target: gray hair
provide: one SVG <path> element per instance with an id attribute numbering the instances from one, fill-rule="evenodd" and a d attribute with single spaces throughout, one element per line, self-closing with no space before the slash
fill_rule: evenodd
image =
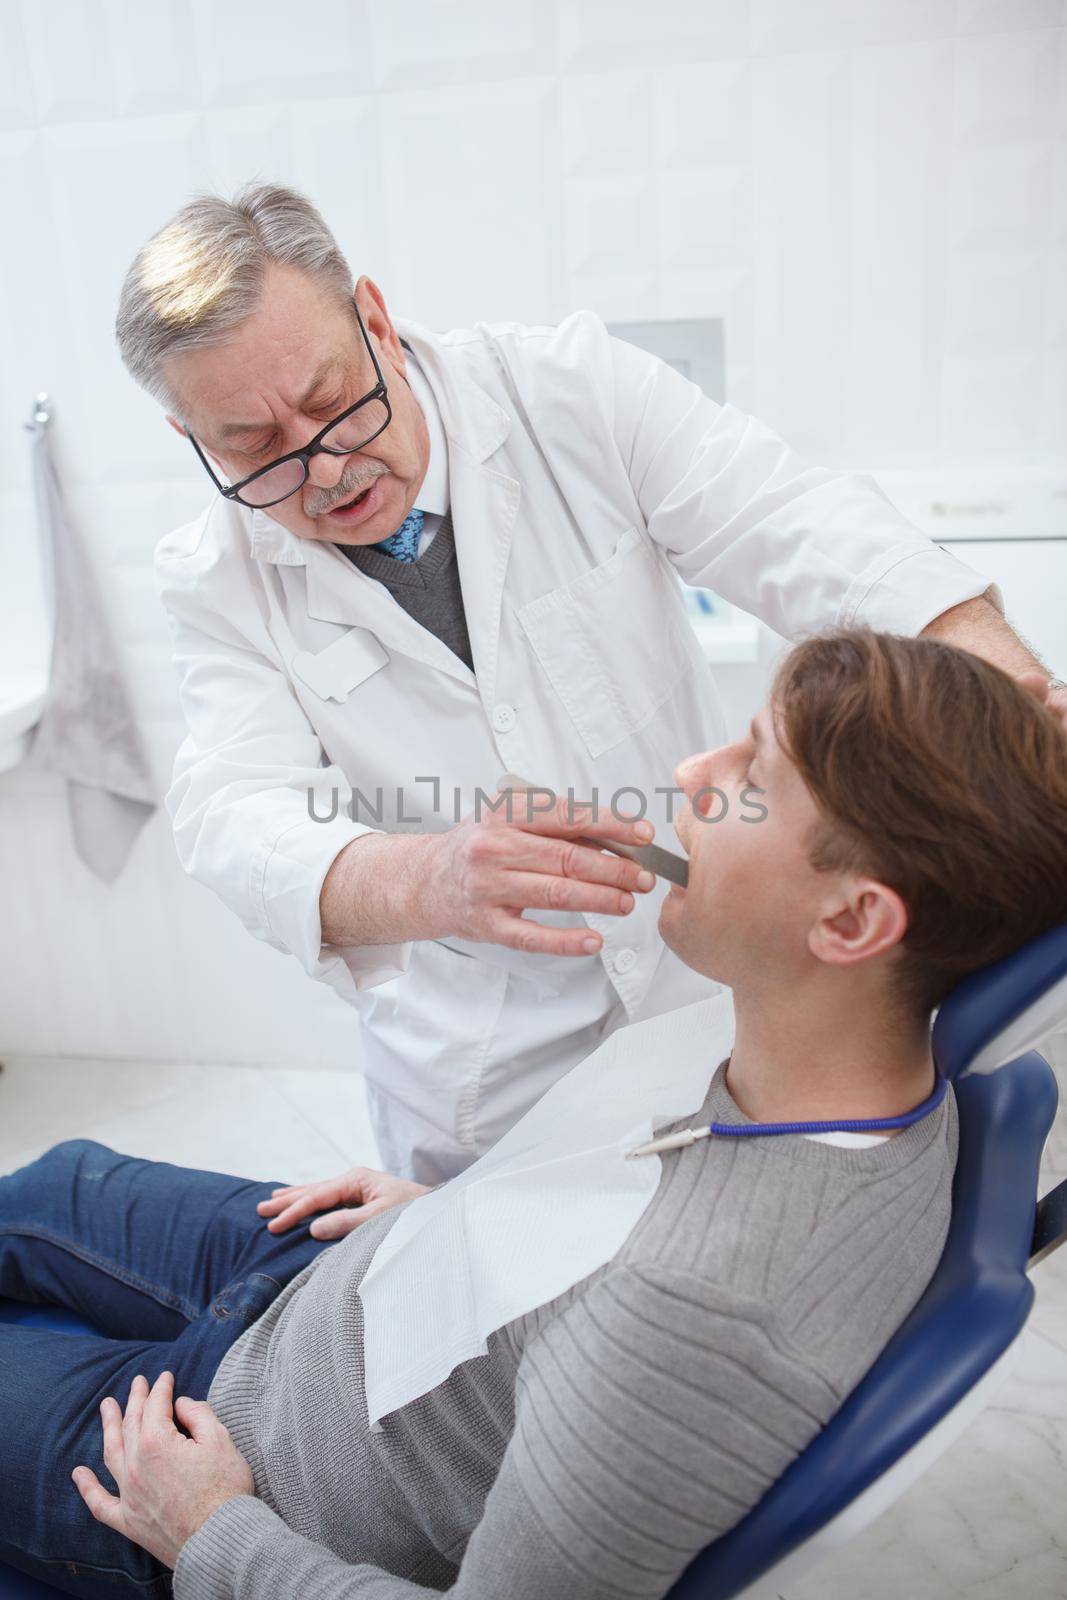
<path id="1" fill-rule="evenodd" d="M 194 197 L 140 249 L 125 279 L 116 320 L 116 334 L 122 359 L 136 382 L 169 408 L 174 404 L 161 372 L 164 359 L 185 350 L 218 342 L 258 307 L 267 266 L 272 263 L 300 268 L 341 298 L 352 297 L 353 275 L 334 237 L 315 207 L 301 194 L 284 186 L 247 184 L 230 200 L 208 194 Z"/>

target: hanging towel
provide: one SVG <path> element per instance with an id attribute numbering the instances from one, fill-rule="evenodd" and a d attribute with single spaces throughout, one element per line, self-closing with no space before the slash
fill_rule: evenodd
<path id="1" fill-rule="evenodd" d="M 50 448 L 48 423 L 31 423 L 34 493 L 46 578 L 53 605 L 54 628 L 49 688 L 28 759 L 31 764 L 60 773 L 66 778 L 69 812 L 76 849 L 83 862 L 103 881 L 112 882 L 121 870 L 141 828 L 155 809 L 157 800 L 146 748 L 122 674 L 120 657 L 90 562 L 72 522 L 67 518 Z"/>

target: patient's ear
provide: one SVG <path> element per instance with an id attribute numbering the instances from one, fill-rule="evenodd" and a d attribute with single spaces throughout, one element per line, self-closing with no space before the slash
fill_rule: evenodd
<path id="1" fill-rule="evenodd" d="M 1051 685 L 1049 679 L 1045 674 L 1038 671 L 1027 671 L 1017 676 L 1016 682 L 1034 696 L 1041 704 L 1045 704 L 1051 691 Z"/>
<path id="2" fill-rule="evenodd" d="M 166 422 L 183 438 L 187 436 L 186 430 L 182 423 L 170 414 L 166 414 Z"/>
<path id="3" fill-rule="evenodd" d="M 854 878 L 846 883 L 843 894 L 813 924 L 808 937 L 809 949 L 816 958 L 832 965 L 847 965 L 884 954 L 900 943 L 907 930 L 908 918 L 903 900 L 895 890 L 873 878 Z"/>

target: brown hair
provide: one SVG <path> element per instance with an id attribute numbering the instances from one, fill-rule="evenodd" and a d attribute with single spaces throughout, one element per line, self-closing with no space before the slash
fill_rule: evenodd
<path id="1" fill-rule="evenodd" d="M 814 798 L 820 817 L 809 846 L 815 869 L 856 871 L 876 877 L 901 895 L 910 919 L 896 976 L 898 997 L 907 1006 L 928 1014 L 965 975 L 1010 953 L 1067 916 L 1067 735 L 1057 719 L 1004 671 L 969 652 L 940 641 L 849 629 L 812 638 L 795 647 L 780 667 L 771 693 L 778 737 Z"/>

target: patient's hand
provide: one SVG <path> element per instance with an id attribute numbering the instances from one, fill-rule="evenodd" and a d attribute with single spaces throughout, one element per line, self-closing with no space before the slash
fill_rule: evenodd
<path id="1" fill-rule="evenodd" d="M 109 1493 L 89 1467 L 80 1464 L 71 1475 L 93 1517 L 143 1547 L 172 1569 L 184 1544 L 224 1502 L 236 1496 L 254 1494 L 253 1473 L 208 1403 L 173 1397 L 174 1375 L 164 1371 L 151 1389 L 142 1375 L 134 1378 L 124 1416 L 116 1400 L 108 1396 L 101 1405 L 105 1465 L 119 1489 L 118 1497 Z M 174 1415 L 192 1437 L 187 1437 L 174 1425 Z"/>
<path id="2" fill-rule="evenodd" d="M 271 1219 L 266 1226 L 273 1233 L 282 1233 L 314 1213 L 320 1213 L 310 1225 L 310 1232 L 317 1239 L 336 1240 L 379 1213 L 429 1191 L 426 1186 L 358 1165 L 333 1179 L 275 1189 L 270 1198 L 256 1205 L 260 1216 Z"/>

